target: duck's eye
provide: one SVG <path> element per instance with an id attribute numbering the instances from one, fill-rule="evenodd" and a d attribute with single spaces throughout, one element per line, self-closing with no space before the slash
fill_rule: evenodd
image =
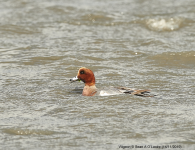
<path id="1" fill-rule="evenodd" d="M 80 71 L 80 74 L 84 74 L 84 71 Z"/>

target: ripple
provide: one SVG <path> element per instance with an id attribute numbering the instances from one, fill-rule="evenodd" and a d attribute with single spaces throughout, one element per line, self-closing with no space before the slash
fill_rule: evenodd
<path id="1" fill-rule="evenodd" d="M 27 34 L 33 34 L 39 32 L 35 30 L 37 29 L 28 28 L 24 26 L 12 25 L 13 24 L 8 24 L 6 25 L 1 25 L 0 28 L 0 32 L 3 32 L 7 34 L 9 33 L 12 34 L 20 34 L 18 35 Z"/>
<path id="2" fill-rule="evenodd" d="M 192 68 L 195 62 L 195 52 L 193 51 L 187 51 L 185 52 L 176 52 L 178 53 L 172 52 L 167 52 L 153 56 L 150 58 L 156 62 L 155 64 L 158 65 L 166 67 L 177 67 L 181 68 L 182 67 L 187 68 L 185 67 L 189 68 L 187 67 Z"/>
<path id="3" fill-rule="evenodd" d="M 6 133 L 16 135 L 34 135 L 32 134 L 37 135 L 51 135 L 55 133 L 54 131 L 39 129 L 28 129 L 14 128 L 6 128 L 8 129 L 4 129 L 4 133 Z"/>

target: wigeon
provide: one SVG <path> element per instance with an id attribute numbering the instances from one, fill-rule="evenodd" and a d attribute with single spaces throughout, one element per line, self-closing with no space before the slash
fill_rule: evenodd
<path id="1" fill-rule="evenodd" d="M 97 95 L 104 96 L 111 95 L 126 94 L 130 94 L 140 96 L 148 97 L 152 97 L 153 96 L 148 93 L 150 93 L 149 90 L 136 90 L 124 87 L 112 87 L 108 88 L 105 90 L 100 90 L 96 88 L 95 83 L 95 78 L 94 74 L 90 69 L 83 67 L 79 69 L 77 76 L 69 80 L 72 82 L 76 81 L 80 81 L 80 80 L 84 82 L 85 84 L 82 94 L 84 96 L 92 96 Z"/>

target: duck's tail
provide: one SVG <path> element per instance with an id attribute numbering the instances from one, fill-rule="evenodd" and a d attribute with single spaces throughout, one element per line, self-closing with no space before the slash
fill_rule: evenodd
<path id="1" fill-rule="evenodd" d="M 153 97 L 157 95 L 152 95 L 150 92 L 150 90 L 137 90 L 125 87 L 117 87 L 117 89 L 123 93 L 128 94 L 137 95 L 135 96 L 149 97 Z"/>

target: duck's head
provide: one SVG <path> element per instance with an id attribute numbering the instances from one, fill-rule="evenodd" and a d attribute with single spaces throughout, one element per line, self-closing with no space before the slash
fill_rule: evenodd
<path id="1" fill-rule="evenodd" d="M 80 80 L 84 82 L 85 84 L 86 85 L 91 86 L 95 85 L 95 77 L 93 73 L 90 69 L 83 67 L 79 69 L 77 76 L 69 80 L 72 82 L 76 81 L 80 81 Z"/>

